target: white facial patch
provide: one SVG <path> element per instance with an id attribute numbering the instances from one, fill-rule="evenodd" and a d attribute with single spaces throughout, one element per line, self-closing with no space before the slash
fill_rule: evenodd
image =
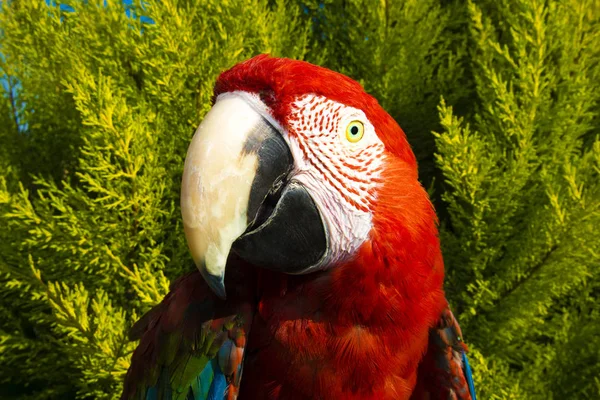
<path id="1" fill-rule="evenodd" d="M 305 95 L 293 103 L 289 121 L 289 131 L 284 134 L 294 158 L 294 170 L 291 175 L 293 180 L 300 182 L 308 189 L 319 210 L 324 221 L 328 239 L 328 252 L 315 269 L 325 266 L 331 266 L 351 259 L 366 240 L 372 227 L 372 206 L 375 200 L 376 187 L 380 185 L 384 161 L 384 145 L 378 137 L 373 126 L 362 111 L 328 99 L 321 96 Z M 364 125 L 364 136 L 354 143 L 347 139 L 347 126 L 356 120 Z"/>

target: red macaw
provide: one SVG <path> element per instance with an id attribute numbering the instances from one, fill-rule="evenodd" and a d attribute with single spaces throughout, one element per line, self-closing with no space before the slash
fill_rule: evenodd
<path id="1" fill-rule="evenodd" d="M 308 63 L 260 55 L 237 65 L 220 75 L 215 85 L 213 106 L 199 127 L 189 146 L 182 180 L 181 207 L 187 241 L 198 270 L 176 280 L 166 298 L 132 327 L 131 338 L 141 338 L 126 378 L 122 399 L 474 399 L 461 331 L 449 308 L 443 289 L 444 269 L 434 209 L 417 178 L 417 163 L 402 129 L 358 83 L 343 75 Z"/>

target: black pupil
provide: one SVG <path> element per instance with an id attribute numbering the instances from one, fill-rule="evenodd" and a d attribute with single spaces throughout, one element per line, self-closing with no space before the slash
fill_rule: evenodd
<path id="1" fill-rule="evenodd" d="M 352 126 L 350 129 L 351 134 L 354 136 L 356 136 L 358 134 L 359 130 L 360 129 L 356 126 Z"/>

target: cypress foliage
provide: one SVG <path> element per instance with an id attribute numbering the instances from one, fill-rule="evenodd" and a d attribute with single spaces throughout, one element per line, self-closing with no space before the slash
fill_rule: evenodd
<path id="1" fill-rule="evenodd" d="M 599 2 L 565 1 L 552 2 L 508 0 L 468 3 L 471 37 L 470 56 L 477 96 L 473 114 L 461 119 L 444 100 L 439 107 L 443 131 L 435 135 L 437 148 L 436 161 L 444 177 L 445 190 L 442 196 L 451 217 L 445 222 L 442 237 L 448 269 L 447 288 L 478 358 L 490 374 L 476 374 L 484 398 L 597 398 L 600 394 L 598 295 L 600 258 L 600 143 L 598 135 L 599 65 L 600 34 L 598 30 Z"/>
<path id="2" fill-rule="evenodd" d="M 62 2 L 0 1 L 0 227 L 0 392 L 13 399 L 117 398 L 134 344 L 127 341 L 127 328 L 167 293 L 169 282 L 193 266 L 183 238 L 178 200 L 181 172 L 188 141 L 209 107 L 215 76 L 235 63 L 262 52 L 314 62 L 342 72 L 360 81 L 402 125 L 419 159 L 421 179 L 432 194 L 439 213 L 447 272 L 446 291 L 467 338 L 479 396 L 492 399 L 600 398 L 600 278 L 600 107 L 600 3 L 595 0 L 483 0 L 478 2 L 329 0 L 154 0 L 125 5 L 121 0 L 74 0 Z"/>

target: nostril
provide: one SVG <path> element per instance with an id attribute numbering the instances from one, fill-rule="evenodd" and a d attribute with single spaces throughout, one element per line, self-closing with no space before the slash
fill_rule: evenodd
<path id="1" fill-rule="evenodd" d="M 267 197 L 275 198 L 277 200 L 279 199 L 284 186 L 287 182 L 288 178 L 288 174 L 286 173 L 281 175 L 276 179 L 268 193 Z"/>
<path id="2" fill-rule="evenodd" d="M 249 226 L 245 232 L 249 232 L 261 226 L 272 214 L 281 196 L 287 182 L 287 174 L 283 174 L 277 178 L 273 185 L 270 189 L 260 206 L 254 221 Z"/>

